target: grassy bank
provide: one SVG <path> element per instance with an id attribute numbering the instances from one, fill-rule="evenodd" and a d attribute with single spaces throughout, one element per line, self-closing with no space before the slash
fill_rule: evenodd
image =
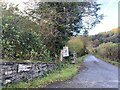
<path id="1" fill-rule="evenodd" d="M 103 58 L 103 57 L 99 55 L 95 55 L 96 57 L 102 60 L 104 60 L 104 61 L 109 63 L 113 65 L 120 66 L 120 63 L 116 62 L 118 61 L 107 59 L 109 58 Z"/>
<path id="2" fill-rule="evenodd" d="M 81 57 L 76 60 L 76 64 L 69 64 L 65 66 L 66 67 L 59 69 L 61 70 L 55 70 L 55 71 L 50 73 L 43 77 L 39 77 L 33 80 L 26 82 L 21 81 L 16 83 L 10 84 L 7 85 L 2 88 L 31 88 L 40 87 L 44 87 L 44 86 L 53 82 L 59 81 L 63 81 L 69 79 L 74 75 L 77 73 L 79 66 L 80 68 L 80 63 L 84 60 L 85 56 L 83 56 Z"/>

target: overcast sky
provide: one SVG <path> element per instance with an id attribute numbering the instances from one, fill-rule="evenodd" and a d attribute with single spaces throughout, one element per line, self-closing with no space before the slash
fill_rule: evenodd
<path id="1" fill-rule="evenodd" d="M 98 0 L 98 3 L 102 4 L 101 7 L 100 13 L 103 13 L 105 15 L 104 20 L 101 20 L 103 21 L 90 31 L 90 34 L 97 34 L 98 32 L 102 32 L 111 30 L 111 29 L 119 27 L 118 26 L 118 4 L 119 0 Z"/>
<path id="2" fill-rule="evenodd" d="M 104 14 L 105 16 L 103 21 L 102 19 L 102 22 L 95 27 L 91 30 L 90 30 L 89 34 L 93 34 L 92 35 L 96 34 L 100 32 L 103 32 L 108 31 L 114 28 L 117 28 L 118 26 L 118 4 L 119 0 L 99 0 L 97 1 L 99 4 L 103 4 L 101 6 L 101 10 L 99 12 L 100 14 Z M 13 2 L 11 3 L 19 4 L 20 9 L 24 9 L 24 7 L 25 5 L 21 2 L 25 2 L 30 0 L 4 0 L 6 1 Z"/>

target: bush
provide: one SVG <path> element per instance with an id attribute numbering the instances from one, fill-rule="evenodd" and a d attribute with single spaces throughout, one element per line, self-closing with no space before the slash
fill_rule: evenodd
<path id="1" fill-rule="evenodd" d="M 103 57 L 115 60 L 117 61 L 118 59 L 118 44 L 117 43 L 107 42 L 109 43 L 104 43 L 99 45 L 96 49 L 97 50 L 97 54 L 101 55 Z"/>
<path id="2" fill-rule="evenodd" d="M 43 41 L 42 43 L 40 36 L 36 33 L 32 31 L 33 32 L 28 31 L 24 31 L 16 26 L 12 25 L 14 24 L 9 24 L 8 20 L 10 19 L 4 19 L 3 17 L 2 32 L 2 38 L 0 42 L 2 45 L 2 57 L 3 59 L 7 58 L 16 60 L 16 59 L 29 60 L 29 59 L 34 60 L 39 60 L 46 61 L 44 60 L 50 61 L 50 56 L 48 50 L 47 50 L 45 45 L 43 45 Z"/>

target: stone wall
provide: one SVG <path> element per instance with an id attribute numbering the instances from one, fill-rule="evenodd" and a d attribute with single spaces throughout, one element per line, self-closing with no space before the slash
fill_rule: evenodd
<path id="1" fill-rule="evenodd" d="M 24 81 L 28 81 L 33 79 L 34 78 L 39 76 L 39 77 L 44 75 L 49 71 L 53 70 L 53 69 L 58 67 L 54 64 L 50 63 L 42 63 L 36 62 L 38 63 L 28 62 L 0 62 L 0 84 L 3 85 L 4 85 L 8 83 L 19 81 L 23 80 Z"/>

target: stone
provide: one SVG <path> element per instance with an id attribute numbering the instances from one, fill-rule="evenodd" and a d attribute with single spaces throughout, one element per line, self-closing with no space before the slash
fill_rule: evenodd
<path id="1" fill-rule="evenodd" d="M 26 62 L 4 62 L 0 63 L 0 68 L 1 66 L 0 71 L 1 71 L 0 74 L 0 84 L 4 85 L 5 84 L 13 82 L 22 81 L 20 80 L 28 81 L 34 79 L 34 78 L 43 76 L 49 71 L 54 69 L 55 67 L 56 69 L 56 65 L 54 64 L 46 63 L 42 63 L 38 62 L 40 63 Z"/>

